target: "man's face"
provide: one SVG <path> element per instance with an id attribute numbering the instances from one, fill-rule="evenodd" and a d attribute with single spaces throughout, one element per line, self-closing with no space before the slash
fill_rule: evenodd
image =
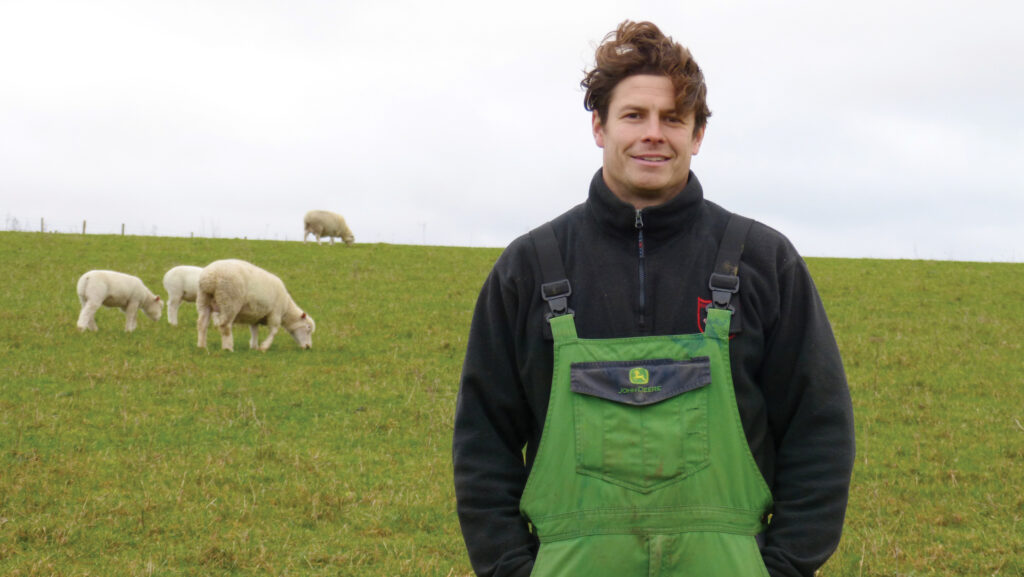
<path id="1" fill-rule="evenodd" d="M 610 189 L 621 199 L 639 209 L 664 203 L 680 192 L 687 183 L 692 156 L 698 153 L 704 133 L 703 127 L 694 134 L 694 112 L 682 116 L 675 110 L 675 92 L 671 81 L 667 76 L 649 75 L 635 75 L 623 79 L 613 90 L 606 120 L 603 124 L 595 110 L 592 117 L 593 132 L 597 145 L 603 149 L 603 178 Z"/>

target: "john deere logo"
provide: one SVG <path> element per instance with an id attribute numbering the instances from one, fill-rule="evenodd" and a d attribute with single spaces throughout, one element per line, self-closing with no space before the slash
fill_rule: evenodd
<path id="1" fill-rule="evenodd" d="M 646 385 L 649 381 L 649 373 L 647 369 L 640 367 L 630 369 L 629 378 L 631 383 L 635 385 Z"/>

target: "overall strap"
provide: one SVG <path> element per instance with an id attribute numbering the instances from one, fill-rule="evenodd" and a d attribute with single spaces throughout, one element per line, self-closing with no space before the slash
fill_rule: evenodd
<path id="1" fill-rule="evenodd" d="M 739 291 L 740 281 L 738 274 L 740 259 L 744 247 L 746 236 L 752 224 L 752 219 L 732 213 L 717 252 L 715 268 L 709 279 L 709 287 L 712 293 L 712 308 L 727 309 L 733 313 L 730 328 L 730 333 L 740 333 L 742 326 L 739 311 L 731 298 Z"/>
<path id="2" fill-rule="evenodd" d="M 568 298 L 572 292 L 570 283 L 565 272 L 561 253 L 558 247 L 552 225 L 548 222 L 531 231 L 530 235 L 540 264 L 542 280 L 541 288 L 541 297 L 548 305 L 550 310 L 544 317 L 549 322 L 544 325 L 544 336 L 548 339 L 552 338 L 550 324 L 552 318 L 575 313 L 568 305 Z"/>

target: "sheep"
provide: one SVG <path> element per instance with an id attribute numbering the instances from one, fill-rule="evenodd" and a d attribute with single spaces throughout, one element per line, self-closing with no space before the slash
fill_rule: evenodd
<path id="1" fill-rule="evenodd" d="M 354 236 L 341 215 L 333 212 L 321 210 L 314 210 L 306 213 L 304 220 L 304 231 L 303 242 L 307 242 L 307 237 L 311 233 L 315 236 L 319 246 L 322 236 L 329 237 L 331 244 L 334 245 L 334 237 L 340 237 L 348 246 L 354 242 Z"/>
<path id="2" fill-rule="evenodd" d="M 125 332 L 132 332 L 136 329 L 137 311 L 141 308 L 147 316 L 154 321 L 158 321 L 162 312 L 163 303 L 160 298 L 147 288 L 140 278 L 123 273 L 106 270 L 92 270 L 83 274 L 79 279 L 77 285 L 77 292 L 82 308 L 76 325 L 80 331 L 90 330 L 96 332 L 98 328 L 94 319 L 97 310 L 102 306 L 117 307 L 123 310 L 126 318 Z"/>
<path id="3" fill-rule="evenodd" d="M 234 259 L 217 260 L 203 268 L 199 275 L 197 301 L 198 318 L 197 323 L 198 347 L 206 349 L 206 335 L 211 313 L 220 313 L 216 323 L 222 338 L 222 349 L 234 351 L 232 325 L 236 323 L 250 325 L 250 349 L 268 350 L 279 328 L 284 326 L 302 349 L 312 348 L 312 334 L 315 330 L 314 320 L 298 307 L 287 291 L 284 284 L 279 277 L 246 261 Z M 271 332 L 261 344 L 258 338 L 258 324 L 266 324 Z"/>
<path id="4" fill-rule="evenodd" d="M 177 313 L 182 302 L 195 302 L 197 297 L 199 274 L 203 267 L 182 265 L 174 267 L 167 271 L 163 278 L 163 285 L 167 292 L 167 315 L 169 324 L 176 327 L 178 323 Z"/>

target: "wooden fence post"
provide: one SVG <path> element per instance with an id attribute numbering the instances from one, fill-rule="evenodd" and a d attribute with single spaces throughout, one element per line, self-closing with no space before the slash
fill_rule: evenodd
<path id="1" fill-rule="evenodd" d="M 86 233 L 86 220 L 83 220 L 82 229 L 82 234 L 85 235 Z"/>
<path id="2" fill-rule="evenodd" d="M 121 235 L 124 236 L 125 234 L 125 225 L 126 224 L 122 223 L 121 231 Z"/>
<path id="3" fill-rule="evenodd" d="M 45 232 L 45 229 L 44 218 L 41 217 L 40 222 L 40 232 Z"/>

